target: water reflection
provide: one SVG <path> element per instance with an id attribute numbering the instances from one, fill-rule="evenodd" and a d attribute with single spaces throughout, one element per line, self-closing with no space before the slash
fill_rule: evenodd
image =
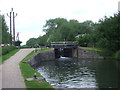
<path id="1" fill-rule="evenodd" d="M 118 70 L 116 66 L 116 61 L 110 60 L 93 60 L 87 59 L 89 60 L 81 59 L 62 59 L 53 61 L 42 62 L 38 65 L 36 66 L 40 66 L 35 68 L 46 78 L 46 80 L 55 88 L 100 88 L 118 88 Z"/>
<path id="2" fill-rule="evenodd" d="M 98 83 L 100 88 L 104 87 L 105 88 L 118 88 L 119 87 L 118 82 L 119 79 L 118 74 L 118 67 L 117 69 L 118 65 L 117 61 L 113 60 L 110 61 L 106 60 L 104 61 L 99 62 L 97 66 L 97 70 L 95 71 L 97 71 L 96 76 L 96 80 Z"/>

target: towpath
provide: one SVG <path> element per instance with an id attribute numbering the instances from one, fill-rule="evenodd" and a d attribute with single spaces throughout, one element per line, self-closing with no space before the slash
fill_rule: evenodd
<path id="1" fill-rule="evenodd" d="M 15 55 L 11 57 L 2 64 L 0 65 L 0 90 L 1 90 L 1 88 L 25 88 L 24 80 L 22 76 L 20 71 L 19 62 L 31 52 L 35 49 L 21 49 L 20 51 L 15 54 Z"/>

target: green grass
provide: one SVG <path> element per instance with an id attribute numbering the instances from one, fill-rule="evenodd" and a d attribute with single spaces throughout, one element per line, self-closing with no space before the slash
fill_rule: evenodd
<path id="1" fill-rule="evenodd" d="M 24 79 L 29 78 L 33 78 L 34 73 L 36 73 L 37 77 L 42 77 L 42 75 L 41 75 L 35 70 L 27 63 L 23 62 L 29 59 L 34 55 L 37 53 L 41 52 L 45 52 L 51 50 L 48 48 L 46 48 L 41 50 L 37 50 L 35 51 L 37 52 L 33 51 L 27 56 L 19 63 L 22 75 L 23 75 Z M 38 80 L 26 81 L 27 80 L 24 81 L 27 88 L 52 88 L 53 89 L 51 85 L 47 82 L 46 81 L 40 82 L 36 81 Z"/>
<path id="2" fill-rule="evenodd" d="M 31 81 L 25 81 L 26 85 L 30 87 L 28 88 L 51 88 L 51 90 L 53 90 L 55 89 L 51 87 L 53 86 L 50 86 L 48 82 L 44 81 L 43 82 L 39 82 L 35 80 Z"/>
<path id="3" fill-rule="evenodd" d="M 101 51 L 101 49 L 93 47 L 79 47 L 81 48 L 90 50 Z"/>
<path id="4" fill-rule="evenodd" d="M 6 47 L 1 47 L 2 49 L 2 55 L 5 55 L 10 52 L 16 49 L 16 47 L 14 46 L 4 46 Z"/>
<path id="5" fill-rule="evenodd" d="M 17 49 L 13 50 L 6 54 L 1 57 L 0 58 L 0 65 L 2 63 L 9 58 L 19 51 L 21 49 Z"/>
<path id="6" fill-rule="evenodd" d="M 94 50 L 98 52 L 97 53 L 101 56 L 102 56 L 106 59 L 113 59 L 115 57 L 113 55 L 114 53 L 110 51 L 103 49 L 92 47 L 79 47 L 81 48 L 90 50 Z"/>
<path id="7" fill-rule="evenodd" d="M 22 74 L 24 78 L 24 79 L 33 77 L 34 73 L 36 73 L 38 77 L 41 77 L 41 75 L 32 68 L 31 67 L 28 63 L 25 63 L 21 62 L 20 65 L 20 69 L 21 67 Z"/>
<path id="8" fill-rule="evenodd" d="M 51 48 L 46 48 L 42 49 L 40 50 L 39 48 L 36 52 L 36 53 L 43 52 L 45 52 L 51 50 Z"/>
<path id="9" fill-rule="evenodd" d="M 114 55 L 115 58 L 120 60 L 120 50 L 118 50 Z"/>

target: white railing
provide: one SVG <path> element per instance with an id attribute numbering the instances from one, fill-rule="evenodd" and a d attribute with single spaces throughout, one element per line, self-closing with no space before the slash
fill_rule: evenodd
<path id="1" fill-rule="evenodd" d="M 51 42 L 51 44 L 50 42 L 51 46 L 68 46 L 66 45 L 70 46 L 68 45 L 73 46 L 79 44 L 77 42 L 73 42 L 67 41 L 65 42 Z"/>

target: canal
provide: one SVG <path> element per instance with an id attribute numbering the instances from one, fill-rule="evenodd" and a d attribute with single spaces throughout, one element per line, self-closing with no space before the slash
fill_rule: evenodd
<path id="1" fill-rule="evenodd" d="M 74 59 L 69 58 L 65 58 L 63 57 L 57 60 L 49 61 L 42 62 L 37 65 L 35 69 L 44 77 L 45 77 L 46 81 L 47 81 L 55 88 L 117 88 L 119 87 L 119 83 L 118 68 L 118 63 L 120 63 L 116 60 L 107 60 L 89 59 L 78 59 L 72 58 Z"/>

